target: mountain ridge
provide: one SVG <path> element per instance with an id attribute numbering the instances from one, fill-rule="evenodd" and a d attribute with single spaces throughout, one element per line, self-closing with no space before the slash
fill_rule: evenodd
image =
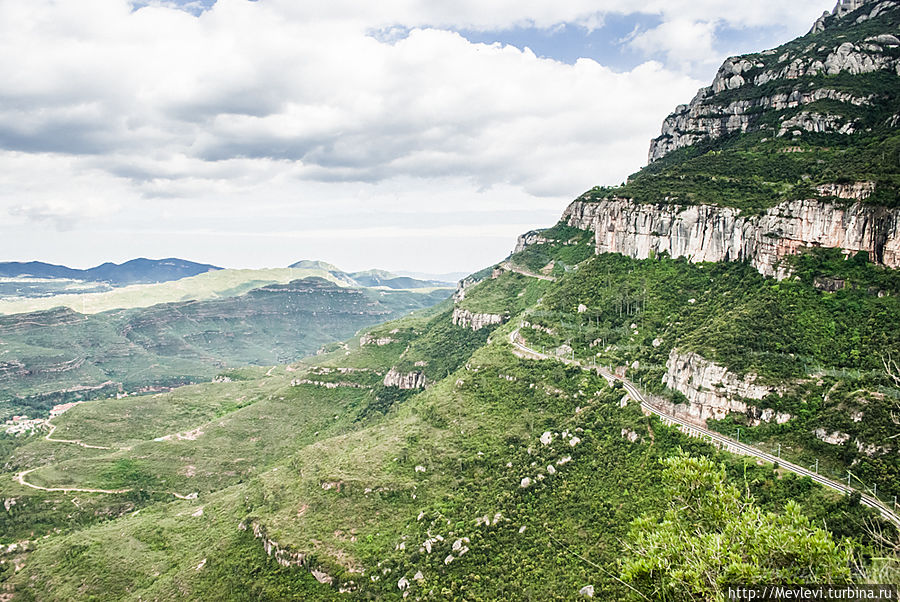
<path id="1" fill-rule="evenodd" d="M 176 258 L 168 258 L 156 260 L 144 258 L 137 258 L 119 264 L 107 262 L 91 268 L 83 269 L 71 268 L 66 266 L 36 261 L 28 262 L 0 262 L 0 277 L 15 278 L 25 277 L 79 280 L 93 282 L 103 282 L 119 286 L 170 281 L 223 269 L 210 264 L 204 264 Z"/>
<path id="2" fill-rule="evenodd" d="M 663 253 L 696 261 L 749 261 L 763 274 L 785 278 L 791 271 L 785 258 L 817 247 L 841 248 L 846 255 L 864 252 L 873 263 L 895 269 L 900 267 L 900 137 L 895 126 L 900 122 L 900 40 L 894 35 L 900 25 L 900 4 L 891 0 L 852 0 L 842 3 L 810 33 L 774 49 L 726 59 L 710 86 L 702 88 L 688 105 L 681 105 L 664 120 L 660 136 L 651 141 L 648 164 L 619 187 L 596 187 L 569 204 L 561 219 L 568 225 L 593 232 L 596 253 L 615 252 L 642 260 Z M 518 249 L 540 239 L 539 232 L 520 236 Z"/>

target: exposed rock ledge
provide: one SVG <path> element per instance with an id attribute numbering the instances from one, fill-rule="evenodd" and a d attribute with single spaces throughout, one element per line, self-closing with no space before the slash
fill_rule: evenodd
<path id="1" fill-rule="evenodd" d="M 893 268 L 900 268 L 900 210 L 858 203 L 841 205 L 812 200 L 801 200 L 782 203 L 760 215 L 743 215 L 736 209 L 711 205 L 656 205 L 635 203 L 629 199 L 615 198 L 594 203 L 582 198 L 569 205 L 562 217 L 569 225 L 594 232 L 596 253 L 614 252 L 638 259 L 648 258 L 652 253 L 666 252 L 673 257 L 687 257 L 693 262 L 747 260 L 763 274 L 783 278 L 788 272 L 780 264 L 782 257 L 799 253 L 805 247 L 836 247 L 848 252 L 866 251 L 873 262 Z M 829 189 L 830 193 L 864 195 L 867 189 L 866 182 L 847 187 Z"/>
<path id="2" fill-rule="evenodd" d="M 527 247 L 540 244 L 544 244 L 551 241 L 543 236 L 543 230 L 533 230 L 518 236 L 516 246 L 514 250 L 514 253 L 522 252 Z"/>
<path id="3" fill-rule="evenodd" d="M 415 371 L 407 373 L 402 373 L 393 368 L 385 375 L 383 382 L 385 387 L 396 387 L 400 389 L 423 389 L 426 385 L 425 373 L 421 371 Z"/>
<path id="4" fill-rule="evenodd" d="M 502 323 L 508 318 L 497 314 L 477 313 L 473 313 L 467 310 L 457 308 L 453 310 L 452 321 L 453 325 L 464 327 L 470 327 L 474 332 L 488 326 Z"/>
<path id="5" fill-rule="evenodd" d="M 360 339 L 360 346 L 373 345 L 380 346 L 384 346 L 396 342 L 396 340 L 390 337 L 376 337 L 370 334 L 364 334 Z"/>
<path id="6" fill-rule="evenodd" d="M 334 578 L 321 566 L 311 566 L 310 557 L 300 552 L 293 552 L 269 537 L 265 528 L 254 520 L 248 525 L 243 521 L 238 524 L 238 528 L 243 531 L 250 530 L 256 538 L 261 540 L 266 554 L 274 559 L 282 567 L 302 567 L 307 568 L 314 578 L 321 583 L 336 586 Z M 340 593 L 347 593 L 355 591 L 357 586 L 354 582 L 350 581 L 337 586 Z"/>
<path id="7" fill-rule="evenodd" d="M 791 418 L 791 414 L 779 413 L 772 409 L 761 409 L 748 404 L 745 400 L 760 400 L 777 389 L 757 384 L 755 375 L 749 374 L 740 379 L 726 368 L 707 360 L 698 354 L 691 352 L 682 353 L 673 348 L 666 364 L 667 372 L 663 379 L 667 387 L 685 394 L 689 404 L 675 404 L 654 400 L 655 405 L 664 404 L 666 412 L 704 427 L 708 419 L 723 419 L 730 413 L 739 413 L 747 416 L 753 426 L 774 420 L 780 425 Z"/>

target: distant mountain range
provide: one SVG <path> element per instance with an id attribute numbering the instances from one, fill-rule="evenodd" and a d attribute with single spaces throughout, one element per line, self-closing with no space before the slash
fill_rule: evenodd
<path id="1" fill-rule="evenodd" d="M 114 286 L 172 281 L 223 268 L 207 264 L 203 264 L 175 258 L 155 260 L 143 258 L 139 258 L 120 264 L 108 262 L 90 269 L 77 269 L 41 262 L 0 262 L 0 276 L 9 278 L 26 277 L 53 279 L 68 279 L 95 282 L 104 282 Z"/>
<path id="2" fill-rule="evenodd" d="M 455 280 L 428 280 L 399 275 L 383 270 L 374 269 L 355 272 L 345 272 L 333 265 L 322 261 L 314 260 L 302 260 L 289 266 L 293 268 L 320 269 L 328 272 L 335 277 L 346 281 L 352 286 L 375 287 L 386 287 L 392 289 L 416 289 L 421 288 L 444 287 L 454 284 Z"/>
<path id="3" fill-rule="evenodd" d="M 120 264 L 108 262 L 90 269 L 79 269 L 42 262 L 0 262 L 0 278 L 33 278 L 57 280 L 73 280 L 85 282 L 100 283 L 114 287 L 174 281 L 225 268 L 176 258 L 158 259 L 139 258 Z M 332 264 L 317 260 L 301 260 L 288 267 L 294 268 L 320 270 L 330 274 L 337 280 L 351 287 L 384 287 L 397 290 L 454 286 L 456 278 L 430 279 L 415 278 L 410 275 L 400 275 L 377 269 L 355 272 L 345 272 Z M 24 294 L 26 296 L 45 296 L 48 291 L 41 290 L 39 295 Z M 54 291 L 49 291 L 50 295 L 68 291 Z"/>

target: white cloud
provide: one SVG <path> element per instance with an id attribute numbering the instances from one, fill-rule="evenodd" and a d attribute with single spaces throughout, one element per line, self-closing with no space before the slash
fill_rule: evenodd
<path id="1" fill-rule="evenodd" d="M 717 64 L 721 62 L 721 57 L 717 56 L 713 48 L 715 38 L 716 24 L 708 21 L 693 21 L 679 18 L 664 22 L 651 30 L 637 33 L 627 42 L 630 47 L 648 55 L 661 54 L 666 55 L 668 64 L 689 72 L 695 64 Z"/>
<path id="2" fill-rule="evenodd" d="M 568 65 L 508 46 L 473 44 L 447 28 L 500 29 L 522 24 L 550 28 L 566 22 L 594 28 L 609 14 L 635 11 L 625 0 L 513 1 L 440 3 L 417 0 L 354 1 L 222 0 L 198 17 L 160 2 L 133 11 L 127 0 L 84 0 L 77 2 L 0 0 L 0 212 L 14 219 L 0 221 L 0 236 L 12 241 L 10 228 L 39 231 L 34 222 L 89 232 L 130 231 L 123 254 L 172 255 L 151 228 L 212 223 L 224 235 L 298 220 L 318 228 L 360 228 L 358 216 L 399 221 L 408 232 L 418 226 L 402 216 L 417 213 L 423 228 L 439 228 L 443 215 L 471 216 L 525 208 L 533 226 L 548 225 L 572 196 L 597 183 L 615 184 L 644 162 L 647 145 L 667 112 L 703 84 L 671 66 L 652 61 L 620 74 L 587 59 Z M 770 0 L 736 6 L 720 1 L 652 1 L 638 10 L 663 17 L 663 24 L 631 41 L 639 49 L 665 48 L 670 61 L 695 61 L 711 53 L 712 23 L 763 25 L 805 16 L 808 0 L 783 7 Z M 434 229 L 432 250 L 412 255 L 408 267 L 425 269 L 460 242 L 446 230 Z M 19 251 L 39 257 L 48 240 L 18 234 Z M 496 253 L 496 241 L 483 230 L 472 230 L 489 248 Z M 527 223 L 492 214 L 498 228 Z M 370 32 L 398 26 L 403 35 L 372 36 Z M 235 259 L 234 250 L 216 243 L 224 263 Z M 257 260 L 272 262 L 275 256 L 263 250 Z M 478 267 L 469 250 L 466 268 Z M 65 256 L 62 237 L 54 252 Z M 96 259 L 114 250 L 97 248 Z"/>

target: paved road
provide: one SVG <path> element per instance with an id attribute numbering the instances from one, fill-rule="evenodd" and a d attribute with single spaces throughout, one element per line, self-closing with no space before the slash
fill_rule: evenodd
<path id="1" fill-rule="evenodd" d="M 522 355 L 534 359 L 557 359 L 566 363 L 580 366 L 584 369 L 594 369 L 605 378 L 620 381 L 625 389 L 632 398 L 639 402 L 643 409 L 658 416 L 664 421 L 694 432 L 714 441 L 727 450 L 739 454 L 755 457 L 771 463 L 778 463 L 780 467 L 799 475 L 808 477 L 819 484 L 842 493 L 858 492 L 861 496 L 861 503 L 880 512 L 884 518 L 900 527 L 900 516 L 874 497 L 843 484 L 824 477 L 814 472 L 751 446 L 737 441 L 731 438 L 666 413 L 649 402 L 631 381 L 598 367 L 584 367 L 577 361 L 569 360 L 541 353 L 522 344 L 519 339 L 519 328 L 510 333 L 509 341 Z"/>

